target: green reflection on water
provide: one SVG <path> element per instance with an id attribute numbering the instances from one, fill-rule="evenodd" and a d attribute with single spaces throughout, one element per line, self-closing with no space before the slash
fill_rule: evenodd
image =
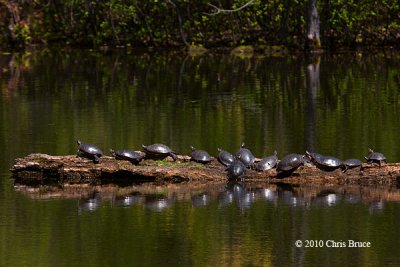
<path id="1" fill-rule="evenodd" d="M 400 262 L 397 251 L 399 231 L 397 225 L 400 215 L 398 203 L 388 203 L 380 213 L 370 213 L 364 204 L 341 202 L 332 207 L 293 207 L 281 201 L 275 204 L 258 201 L 245 210 L 233 204 L 221 208 L 214 200 L 207 207 L 193 208 L 188 201 L 179 201 L 161 212 L 155 212 L 138 205 L 127 208 L 117 208 L 106 202 L 93 212 L 79 213 L 77 200 L 32 201 L 13 191 L 7 172 L 14 158 L 34 152 L 62 155 L 76 153 L 76 138 L 99 145 L 105 152 L 110 148 L 128 148 L 139 149 L 141 144 L 164 142 L 180 153 L 189 154 L 189 144 L 215 155 L 217 146 L 234 152 L 243 139 L 258 157 L 269 154 L 276 149 L 280 156 L 309 149 L 343 158 L 363 157 L 369 146 L 384 153 L 391 162 L 400 160 L 399 110 L 400 65 L 399 54 L 353 54 L 323 55 L 316 60 L 297 55 L 282 57 L 257 57 L 241 59 L 225 55 L 211 54 L 194 58 L 179 54 L 133 54 L 121 52 L 102 54 L 86 51 L 41 51 L 24 56 L 0 56 L 0 157 L 1 188 L 0 207 L 0 266 L 85 266 L 168 265 L 197 266 L 270 265 L 286 266 L 304 262 L 312 265 L 350 263 L 357 265 L 388 265 Z M 341 240 L 356 239 L 372 242 L 372 249 L 297 249 L 293 244 L 296 239 Z M 317 76 L 316 81 L 310 78 L 310 64 Z"/>
<path id="2" fill-rule="evenodd" d="M 343 199 L 330 206 L 322 205 L 314 202 L 290 204 L 285 197 L 279 198 L 276 203 L 257 198 L 250 206 L 242 206 L 236 202 L 221 206 L 219 200 L 213 198 L 207 206 L 195 207 L 188 200 L 182 200 L 160 211 L 138 204 L 126 207 L 116 206 L 109 202 L 100 202 L 95 210 L 78 212 L 79 200 L 30 201 L 19 195 L 15 195 L 12 209 L 1 202 L 1 220 L 2 230 L 0 262 L 3 266 L 122 266 L 130 265 L 163 266 L 241 266 L 245 265 L 266 266 L 287 266 L 302 263 L 306 265 L 345 264 L 360 266 L 370 266 L 393 265 L 400 260 L 397 250 L 400 241 L 396 238 L 400 233 L 397 224 L 400 212 L 398 203 L 386 203 L 384 208 L 371 212 L 367 205 L 359 202 L 352 203 Z M 296 248 L 293 243 L 297 240 L 331 240 L 348 243 L 348 239 L 371 242 L 371 248 L 327 248 L 325 244 L 320 248 Z"/>

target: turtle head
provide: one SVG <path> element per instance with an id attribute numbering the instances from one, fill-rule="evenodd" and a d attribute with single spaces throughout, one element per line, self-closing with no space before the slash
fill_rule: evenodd
<path id="1" fill-rule="evenodd" d="M 277 156 L 277 151 L 275 149 L 273 155 Z"/>
<path id="2" fill-rule="evenodd" d="M 373 153 L 374 151 L 370 148 L 368 148 L 369 152 Z"/>
<path id="3" fill-rule="evenodd" d="M 147 146 L 146 146 L 142 144 L 142 148 L 146 149 Z"/>
<path id="4" fill-rule="evenodd" d="M 243 148 L 245 147 L 245 142 L 244 141 L 242 142 L 240 147 Z"/>
<path id="5" fill-rule="evenodd" d="M 110 149 L 110 152 L 112 156 L 115 156 L 115 151 L 112 149 Z"/>
<path id="6" fill-rule="evenodd" d="M 223 150 L 221 148 L 217 148 L 217 151 L 220 152 Z"/>
<path id="7" fill-rule="evenodd" d="M 81 141 L 79 140 L 77 140 L 77 144 L 78 146 L 81 145 Z"/>
<path id="8" fill-rule="evenodd" d="M 193 152 L 194 151 L 197 149 L 191 145 L 190 148 Z"/>
<path id="9" fill-rule="evenodd" d="M 306 150 L 304 155 L 303 156 L 304 159 L 306 157 L 310 160 L 313 158 L 312 153 L 311 153 L 307 150 Z"/>

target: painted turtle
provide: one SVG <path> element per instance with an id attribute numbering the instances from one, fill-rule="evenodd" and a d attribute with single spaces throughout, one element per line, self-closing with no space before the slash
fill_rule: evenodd
<path id="1" fill-rule="evenodd" d="M 246 167 L 242 161 L 240 160 L 235 159 L 233 163 L 226 168 L 226 169 L 228 173 L 228 178 L 234 179 L 241 178 L 242 178 L 245 173 Z"/>
<path id="2" fill-rule="evenodd" d="M 306 156 L 310 157 L 311 162 L 319 169 L 325 171 L 333 171 L 337 169 L 342 167 L 342 161 L 332 156 L 323 156 L 319 154 L 314 153 L 310 153 L 306 150 Z"/>
<path id="3" fill-rule="evenodd" d="M 190 160 L 205 164 L 213 160 L 213 159 L 206 151 L 202 150 L 197 150 L 192 146 L 190 146 L 190 147 L 192 151 L 191 155 L 191 159 Z"/>
<path id="4" fill-rule="evenodd" d="M 308 162 L 313 162 L 313 159 L 319 160 L 320 159 L 324 156 L 322 155 L 314 152 L 310 152 L 306 150 L 305 152 L 305 156 L 306 160 L 310 161 Z"/>
<path id="5" fill-rule="evenodd" d="M 254 155 L 252 153 L 249 149 L 245 148 L 245 144 L 243 141 L 240 148 L 237 152 L 235 156 L 236 156 L 236 158 L 243 162 L 243 164 L 247 167 L 252 167 L 254 163 L 255 159 Z"/>
<path id="6" fill-rule="evenodd" d="M 154 144 L 146 146 L 142 144 L 142 146 L 145 152 L 147 157 L 152 158 L 157 158 L 155 159 L 164 158 L 168 156 L 170 156 L 173 158 L 174 162 L 177 158 L 176 152 L 175 152 L 167 146 L 163 144 L 155 143 L 157 144 Z"/>
<path id="7" fill-rule="evenodd" d="M 296 154 L 287 154 L 277 165 L 277 176 L 282 177 L 289 176 L 298 168 L 303 165 L 304 165 L 304 160 L 302 155 Z"/>
<path id="8" fill-rule="evenodd" d="M 264 171 L 269 170 L 273 168 L 277 165 L 278 159 L 277 155 L 277 151 L 274 151 L 274 154 L 265 158 L 262 159 L 262 160 L 255 164 L 255 169 L 258 171 Z"/>
<path id="9" fill-rule="evenodd" d="M 87 158 L 93 160 L 94 163 L 98 163 L 100 162 L 100 158 L 103 154 L 103 153 L 100 149 L 93 145 L 89 144 L 85 144 L 83 143 L 79 140 L 77 140 L 78 147 L 77 156 Z"/>
<path id="10" fill-rule="evenodd" d="M 219 153 L 218 154 L 218 161 L 225 166 L 227 166 L 231 165 L 234 161 L 235 159 L 233 155 L 227 151 L 221 150 L 223 149 L 218 148 Z"/>
<path id="11" fill-rule="evenodd" d="M 368 164 L 374 163 L 378 163 L 380 167 L 382 162 L 387 163 L 386 158 L 382 153 L 376 152 L 369 148 L 369 150 L 370 154 L 368 156 L 364 157 L 367 161 Z"/>
<path id="12" fill-rule="evenodd" d="M 118 160 L 126 160 L 132 163 L 133 164 L 138 164 L 144 157 L 145 156 L 137 152 L 130 150 L 118 150 L 114 151 L 113 149 L 110 149 L 110 153 Z"/>
<path id="13" fill-rule="evenodd" d="M 362 162 L 360 160 L 356 159 L 348 159 L 344 161 L 341 167 L 343 173 L 347 171 L 348 169 L 357 168 L 355 167 L 360 167 L 360 170 L 362 170 Z"/>

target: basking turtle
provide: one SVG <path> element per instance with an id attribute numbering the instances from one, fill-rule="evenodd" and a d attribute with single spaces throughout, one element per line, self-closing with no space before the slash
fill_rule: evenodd
<path id="1" fill-rule="evenodd" d="M 205 164 L 211 161 L 212 161 L 213 158 L 207 152 L 203 150 L 197 150 L 192 146 L 190 146 L 190 147 L 192 151 L 191 155 L 191 159 L 190 160 Z"/>
<path id="2" fill-rule="evenodd" d="M 234 162 L 227 167 L 226 170 L 228 173 L 228 178 L 233 179 L 242 178 L 245 173 L 246 167 L 242 161 L 235 159 Z"/>
<path id="3" fill-rule="evenodd" d="M 175 152 L 167 146 L 163 144 L 155 143 L 157 144 L 154 144 L 146 146 L 142 144 L 142 146 L 146 154 L 146 157 L 158 159 L 168 157 L 166 156 L 170 156 L 173 158 L 174 162 L 177 158 L 176 152 Z"/>
<path id="4" fill-rule="evenodd" d="M 138 164 L 144 157 L 145 156 L 139 153 L 131 150 L 118 150 L 114 151 L 113 149 L 110 149 L 110 153 L 118 160 L 126 160 L 132 163 L 133 164 Z"/>
<path id="5" fill-rule="evenodd" d="M 360 160 L 356 159 L 348 159 L 344 161 L 341 167 L 343 173 L 347 171 L 348 169 L 357 168 L 355 167 L 360 167 L 360 170 L 362 170 L 362 162 Z"/>
<path id="6" fill-rule="evenodd" d="M 265 158 L 262 159 L 262 160 L 255 164 L 255 169 L 258 171 L 264 171 L 269 170 L 273 168 L 277 165 L 278 159 L 277 155 L 277 151 L 274 151 L 274 154 Z"/>
<path id="7" fill-rule="evenodd" d="M 277 176 L 282 177 L 289 176 L 298 168 L 303 165 L 304 165 L 304 160 L 302 155 L 296 154 L 287 154 L 277 165 Z"/>
<path id="8" fill-rule="evenodd" d="M 245 148 L 245 144 L 243 141 L 240 148 L 237 152 L 235 156 L 236 156 L 236 158 L 243 162 L 243 164 L 247 167 L 252 167 L 254 163 L 255 159 L 254 155 L 252 153 L 249 149 Z"/>
<path id="9" fill-rule="evenodd" d="M 218 148 L 219 153 L 218 154 L 218 161 L 225 166 L 227 166 L 231 165 L 234 161 L 235 159 L 233 155 L 227 151 L 221 150 L 223 149 Z"/>
<path id="10" fill-rule="evenodd" d="M 83 157 L 86 158 L 93 160 L 94 163 L 98 163 L 100 162 L 100 158 L 103 154 L 103 153 L 100 149 L 93 145 L 89 144 L 85 144 L 83 143 L 79 140 L 77 140 L 78 147 L 77 156 Z"/>
<path id="11" fill-rule="evenodd" d="M 367 161 L 368 164 L 374 163 L 378 163 L 380 167 L 382 162 L 387 163 L 386 158 L 382 153 L 376 152 L 369 148 L 369 150 L 370 154 L 368 156 L 364 157 Z"/>
<path id="12" fill-rule="evenodd" d="M 342 161 L 332 156 L 323 156 L 318 154 L 316 155 L 313 153 L 308 153 L 306 150 L 306 155 L 310 158 L 312 163 L 314 163 L 315 166 L 321 170 L 326 171 L 333 171 L 341 167 L 342 167 Z"/>
<path id="13" fill-rule="evenodd" d="M 314 152 L 310 152 L 306 150 L 305 152 L 305 156 L 306 160 L 310 160 L 308 161 L 313 162 L 313 159 L 318 160 L 322 158 L 324 156 L 322 155 Z"/>
<path id="14" fill-rule="evenodd" d="M 335 157 L 331 156 L 324 156 L 318 160 L 315 161 L 316 167 L 324 171 L 333 171 L 341 167 L 342 165 L 342 161 L 339 159 Z"/>

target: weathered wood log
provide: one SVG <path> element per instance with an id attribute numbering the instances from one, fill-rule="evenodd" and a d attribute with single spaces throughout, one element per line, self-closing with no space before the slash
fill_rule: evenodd
<path id="1" fill-rule="evenodd" d="M 163 160 L 144 160 L 138 165 L 134 165 L 129 162 L 104 156 L 98 165 L 89 160 L 71 155 L 67 156 L 52 156 L 44 154 L 32 154 L 22 158 L 16 159 L 11 171 L 16 184 L 34 185 L 53 184 L 63 185 L 68 184 L 89 184 L 93 185 L 114 184 L 130 184 L 146 182 L 169 183 L 176 183 L 188 181 L 215 182 L 227 181 L 226 168 L 215 160 L 206 165 L 190 162 L 188 156 L 179 156 L 176 162 L 167 159 Z M 266 181 L 270 183 L 306 184 L 321 185 L 353 184 L 366 185 L 386 185 L 397 186 L 400 182 L 400 163 L 393 163 L 380 166 L 364 164 L 361 172 L 359 168 L 349 170 L 344 174 L 340 169 L 332 172 L 324 172 L 311 165 L 306 165 L 294 172 L 291 176 L 283 178 L 276 177 L 276 171 L 257 172 L 252 170 L 247 170 L 244 179 L 248 181 Z"/>

